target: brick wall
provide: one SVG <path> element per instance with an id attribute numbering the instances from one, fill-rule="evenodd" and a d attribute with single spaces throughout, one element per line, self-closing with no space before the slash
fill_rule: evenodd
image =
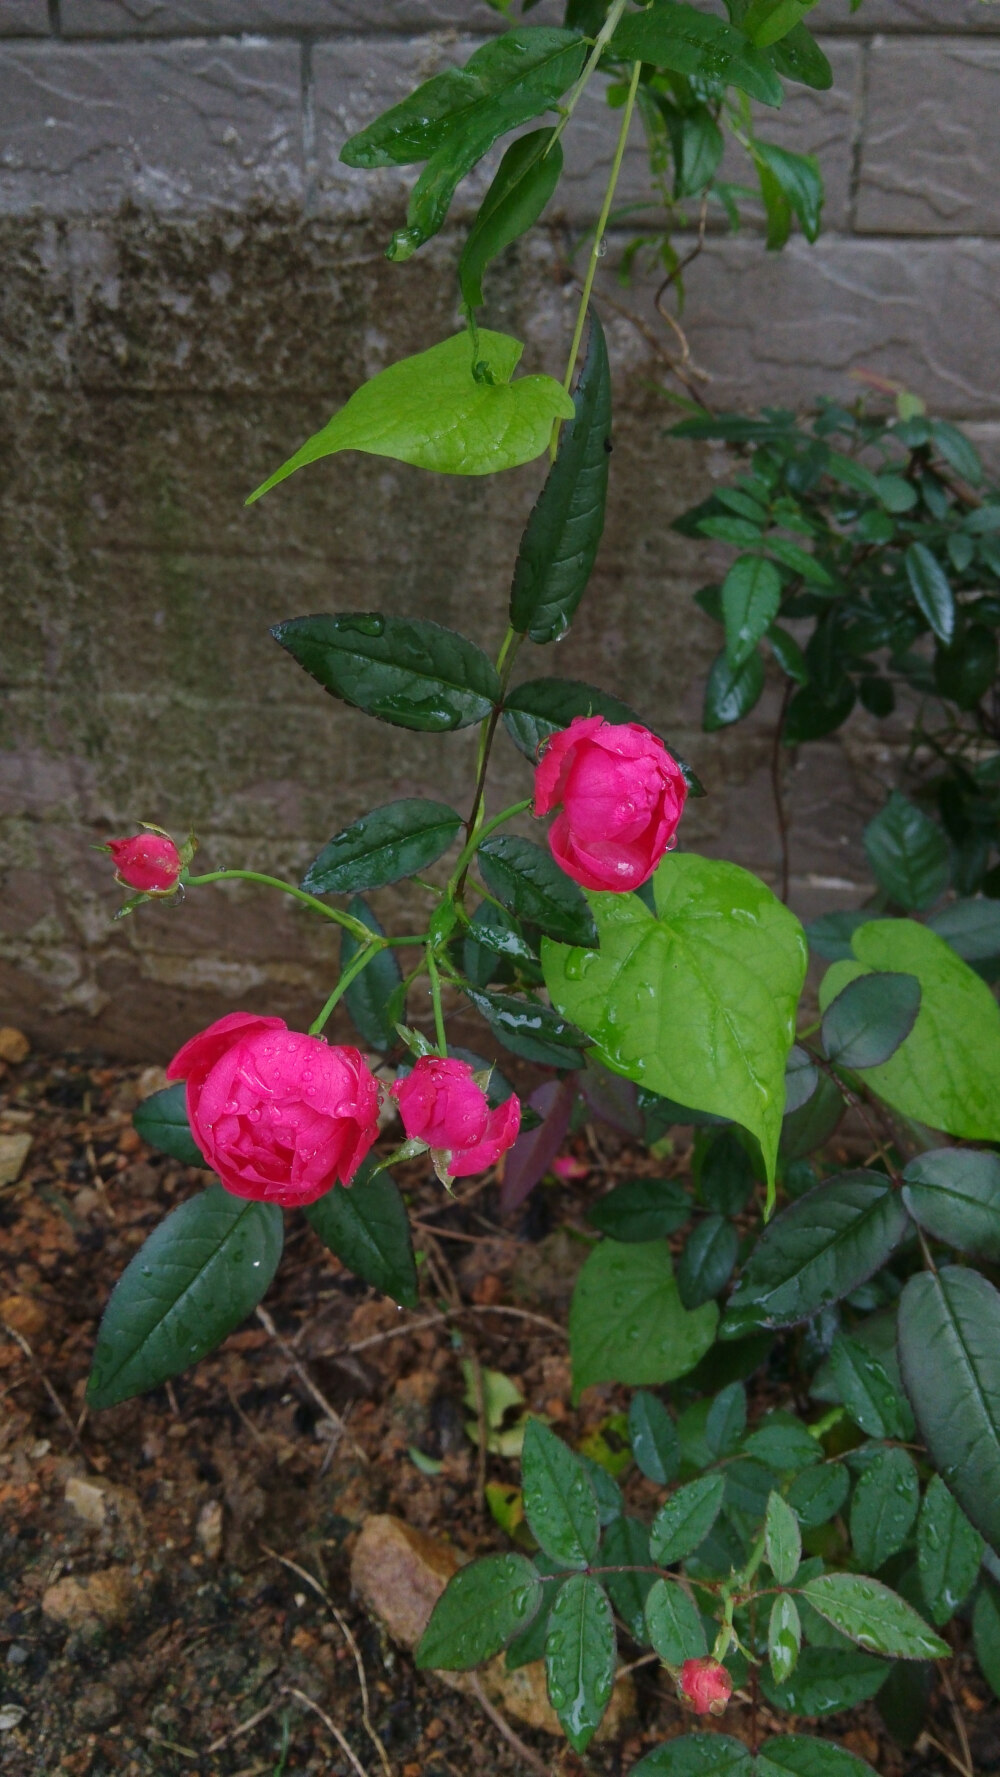
<path id="1" fill-rule="evenodd" d="M 400 269 L 382 258 L 406 188 L 399 174 L 354 174 L 337 162 L 343 136 L 498 23 L 471 0 L 0 0 L 0 527 L 0 871 L 0 1010 L 42 1040 L 159 1058 L 195 1022 L 241 1004 L 302 1016 L 332 960 L 327 936 L 288 907 L 212 891 L 111 927 L 106 859 L 91 844 L 142 819 L 200 832 L 206 861 L 296 871 L 338 826 L 392 794 L 466 795 L 475 738 L 468 733 L 432 740 L 373 725 L 322 696 L 268 641 L 268 624 L 304 610 L 364 606 L 423 613 L 497 640 L 510 564 L 539 471 L 466 484 L 351 455 L 297 477 L 248 513 L 243 495 L 377 367 L 454 329 L 453 242 L 444 236 Z M 759 237 L 714 234 L 689 276 L 685 328 L 714 405 L 805 400 L 863 366 L 900 378 L 998 452 L 1000 391 L 995 371 L 1000 254 L 996 156 L 1000 5 L 978 0 L 867 0 L 852 17 L 844 0 L 821 0 L 818 26 L 836 75 L 830 94 L 793 89 L 769 136 L 821 155 L 828 191 L 824 237 L 768 256 Z M 625 292 L 612 280 L 613 247 L 604 294 L 618 391 L 610 519 L 591 592 L 568 642 L 531 666 L 606 683 L 670 730 L 713 791 L 691 814 L 690 839 L 772 874 L 776 845 L 767 794 L 767 702 L 752 734 L 706 738 L 698 730 L 699 687 L 716 635 L 689 600 L 717 563 L 670 532 L 670 519 L 722 469 L 719 460 L 662 438 L 667 421 L 647 283 Z M 615 125 L 595 102 L 573 122 L 561 210 L 491 277 L 489 321 L 527 339 L 526 368 L 555 368 L 564 354 L 576 298 L 566 242 L 595 214 Z M 792 770 L 797 904 L 806 909 L 849 900 L 863 874 L 859 829 L 892 772 L 892 754 L 860 719 L 841 742 L 809 750 Z M 498 794 L 525 794 L 524 766 L 502 753 Z M 638 151 L 626 166 L 625 196 L 644 188 Z M 472 179 L 455 209 L 467 215 L 483 183 Z"/>

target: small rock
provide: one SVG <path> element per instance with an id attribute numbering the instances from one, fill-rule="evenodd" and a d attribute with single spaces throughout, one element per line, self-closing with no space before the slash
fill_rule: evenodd
<path id="1" fill-rule="evenodd" d="M 6 1658 L 6 1663 L 17 1668 L 27 1663 L 30 1656 L 28 1648 L 15 1642 L 9 1646 Z"/>
<path id="2" fill-rule="evenodd" d="M 6 1296 L 0 1302 L 0 1320 L 29 1340 L 39 1335 L 47 1325 L 49 1317 L 44 1307 L 32 1297 L 19 1293 Z"/>
<path id="3" fill-rule="evenodd" d="M 142 1071 L 135 1083 L 135 1089 L 139 1099 L 144 1099 L 161 1090 L 165 1089 L 170 1083 L 167 1078 L 165 1070 L 159 1066 L 149 1066 Z"/>
<path id="4" fill-rule="evenodd" d="M 79 1629 L 94 1623 L 106 1628 L 120 1625 L 128 1619 L 135 1604 L 135 1586 L 130 1574 L 124 1567 L 112 1567 L 84 1576 L 67 1576 L 47 1589 L 42 1598 L 42 1610 L 45 1615 L 71 1629 Z"/>
<path id="5" fill-rule="evenodd" d="M 79 1476 L 73 1476 L 67 1481 L 64 1494 L 65 1502 L 85 1523 L 94 1528 L 101 1528 L 105 1524 L 107 1516 L 106 1491 L 101 1485 Z"/>
<path id="6" fill-rule="evenodd" d="M 75 1719 L 82 1727 L 101 1728 L 108 1726 L 118 1716 L 120 1705 L 116 1693 L 108 1683 L 96 1682 L 85 1687 L 76 1700 L 73 1711 Z"/>
<path id="7" fill-rule="evenodd" d="M 0 1187 L 15 1183 L 20 1175 L 31 1147 L 33 1138 L 30 1133 L 24 1132 L 16 1134 L 0 1134 Z"/>
<path id="8" fill-rule="evenodd" d="M 3 1026 L 0 1030 L 0 1060 L 16 1066 L 24 1062 L 30 1053 L 30 1044 L 25 1034 L 15 1027 Z"/>
<path id="9" fill-rule="evenodd" d="M 135 1127 L 127 1126 L 120 1134 L 117 1145 L 120 1152 L 126 1154 L 136 1154 L 142 1149 L 142 1139 Z"/>
<path id="10" fill-rule="evenodd" d="M 220 1556 L 222 1550 L 223 1534 L 223 1509 L 220 1501 L 213 1499 L 205 1503 L 199 1513 L 196 1526 L 196 1536 L 207 1558 L 214 1561 Z"/>
<path id="11" fill-rule="evenodd" d="M 0 1733 L 7 1733 L 16 1728 L 25 1717 L 27 1712 L 22 1706 L 8 1705 L 0 1710 Z"/>

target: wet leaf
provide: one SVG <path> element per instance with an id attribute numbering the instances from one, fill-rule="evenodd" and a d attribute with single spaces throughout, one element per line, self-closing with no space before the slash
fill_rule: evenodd
<path id="1" fill-rule="evenodd" d="M 649 1638 L 656 1653 L 667 1665 L 680 1666 L 685 1660 L 704 1656 L 708 1652 L 704 1627 L 698 1610 L 683 1586 L 676 1582 L 661 1578 L 655 1580 L 646 1601 L 645 1614 Z"/>
<path id="2" fill-rule="evenodd" d="M 655 1396 L 644 1390 L 636 1390 L 629 1405 L 628 1424 L 632 1453 L 638 1467 L 646 1477 L 661 1485 L 669 1485 L 679 1469 L 681 1456 L 679 1440 L 673 1419 L 664 1404 Z"/>
<path id="3" fill-rule="evenodd" d="M 795 1512 L 778 1492 L 774 1491 L 769 1496 L 764 1526 L 766 1558 L 779 1585 L 790 1585 L 798 1570 L 802 1553 L 801 1533 Z"/>
<path id="4" fill-rule="evenodd" d="M 363 1162 L 349 1188 L 337 1184 L 303 1212 L 321 1241 L 349 1270 L 403 1306 L 413 1307 L 418 1299 L 418 1285 L 408 1218 L 398 1187 L 387 1171 L 375 1171 L 376 1162 L 370 1159 Z"/>
<path id="5" fill-rule="evenodd" d="M 622 59 L 646 61 L 697 80 L 708 80 L 734 85 L 766 105 L 777 107 L 782 104 L 783 90 L 772 65 L 742 32 L 680 0 L 653 0 L 653 4 L 639 14 L 629 13 L 619 24 L 611 41 L 611 52 Z"/>
<path id="6" fill-rule="evenodd" d="M 919 1011 L 921 993 L 919 980 L 913 974 L 874 972 L 854 979 L 830 1002 L 823 1015 L 822 1028 L 823 1045 L 829 1060 L 836 1065 L 848 1069 L 864 1069 L 882 1064 L 892 1056 L 913 1028 Z"/>
<path id="7" fill-rule="evenodd" d="M 632 1385 L 657 1385 L 689 1372 L 713 1344 L 719 1309 L 711 1302 L 689 1314 L 682 1306 L 674 1278 L 670 1251 L 665 1241 L 626 1245 L 604 1239 L 589 1256 L 578 1277 L 570 1310 L 569 1329 L 575 1398 L 593 1382 L 616 1381 Z"/>
<path id="8" fill-rule="evenodd" d="M 725 1490 L 725 1476 L 720 1473 L 711 1473 L 700 1477 L 679 1488 L 669 1496 L 657 1513 L 650 1530 L 650 1549 L 653 1562 L 662 1566 L 672 1565 L 694 1552 L 709 1534 L 721 1509 Z"/>
<path id="9" fill-rule="evenodd" d="M 516 139 L 507 149 L 468 234 L 457 267 L 463 302 L 472 310 L 483 304 L 482 279 L 486 266 L 534 224 L 554 192 L 563 167 L 562 144 L 553 141 L 553 131 L 546 127 Z"/>
<path id="10" fill-rule="evenodd" d="M 800 1617 L 793 1598 L 788 1594 L 779 1594 L 774 1600 L 769 1617 L 768 1634 L 768 1652 L 771 1674 L 777 1687 L 787 1681 L 798 1662 L 802 1635 Z"/>
<path id="11" fill-rule="evenodd" d="M 316 895 L 370 890 L 412 876 L 437 861 L 452 846 L 462 824 L 462 817 L 447 805 L 423 799 L 403 799 L 375 809 L 333 837 L 309 867 L 300 887 Z"/>
<path id="12" fill-rule="evenodd" d="M 848 1637 L 869 1651 L 905 1659 L 949 1658 L 951 1650 L 904 1600 L 879 1581 L 855 1574 L 840 1572 L 820 1575 L 806 1582 L 802 1589 L 805 1597 L 815 1610 Z"/>
<path id="13" fill-rule="evenodd" d="M 298 618 L 275 626 L 271 634 L 326 691 L 371 715 L 405 729 L 442 733 L 476 723 L 491 714 L 500 690 L 495 668 L 479 648 L 458 634 L 426 620 L 385 617 L 376 612 Z"/>
<path id="14" fill-rule="evenodd" d="M 436 1604 L 414 1655 L 418 1669 L 468 1670 L 486 1661 L 524 1631 L 539 1608 L 543 1585 L 531 1561 L 518 1553 L 489 1556 L 473 1562 L 455 1573 Z"/>
<path id="15" fill-rule="evenodd" d="M 940 1476 L 934 1475 L 928 1485 L 920 1512 L 917 1531 L 917 1554 L 921 1588 L 933 1622 L 939 1626 L 947 1623 L 965 1601 L 975 1584 L 984 1550 L 983 1539 L 970 1523 Z"/>
<path id="16" fill-rule="evenodd" d="M 949 854 L 947 840 L 941 828 L 899 792 L 894 791 L 885 807 L 867 826 L 864 833 L 865 852 L 878 883 L 906 911 L 928 907 L 945 891 L 949 876 Z"/>
<path id="17" fill-rule="evenodd" d="M 890 1447 L 881 1453 L 865 1468 L 856 1485 L 850 1511 L 850 1528 L 855 1557 L 864 1570 L 880 1569 L 888 1559 L 904 1547 L 916 1520 L 920 1499 L 919 1484 L 915 1465 L 906 1451 Z"/>
<path id="18" fill-rule="evenodd" d="M 994 1545 L 1000 1544 L 1000 1296 L 984 1276 L 973 1270 L 948 1265 L 935 1273 L 923 1272 L 909 1279 L 901 1298 L 898 1322 L 899 1355 L 903 1378 L 920 1432 L 942 1477 L 973 1524 Z"/>
<path id="19" fill-rule="evenodd" d="M 910 1214 L 930 1235 L 981 1260 L 1000 1260 L 1000 1156 L 992 1152 L 944 1147 L 918 1155 L 904 1170 L 903 1199 Z"/>
<path id="20" fill-rule="evenodd" d="M 764 1694 L 773 1707 L 785 1713 L 807 1717 L 816 1717 L 854 1708 L 876 1695 L 886 1680 L 891 1669 L 887 1662 L 852 1648 L 807 1647 L 801 1653 L 793 1673 L 776 1681 L 763 1674 L 761 1681 Z"/>
<path id="21" fill-rule="evenodd" d="M 600 1530 L 598 1507 L 593 1488 L 580 1459 L 538 1419 L 528 1420 L 522 1451 L 522 1482 L 525 1515 L 536 1540 L 547 1555 L 569 1566 L 583 1567 L 593 1560 L 597 1552 Z"/>
<path id="22" fill-rule="evenodd" d="M 619 1242 L 632 1243 L 648 1242 L 670 1235 L 689 1220 L 692 1212 L 691 1201 L 683 1187 L 670 1179 L 644 1179 L 626 1181 L 589 1206 L 586 1212 L 590 1224 Z"/>
<path id="23" fill-rule="evenodd" d="M 582 891 L 562 870 L 550 852 L 518 836 L 499 834 L 484 841 L 477 854 L 478 868 L 487 886 L 509 911 L 553 937 L 574 944 L 588 944 L 596 941 L 594 923 Z"/>
<path id="24" fill-rule="evenodd" d="M 141 1102 L 133 1113 L 133 1125 L 141 1137 L 150 1145 L 189 1166 L 205 1168 L 207 1164 L 191 1133 L 186 1106 L 186 1082 L 180 1081 L 150 1095 Z"/>
<path id="25" fill-rule="evenodd" d="M 586 1574 L 573 1574 L 559 1592 L 550 1612 L 545 1654 L 548 1694 L 572 1749 L 583 1752 L 603 1718 L 614 1684 L 616 1641 L 611 1605 L 600 1583 Z"/>

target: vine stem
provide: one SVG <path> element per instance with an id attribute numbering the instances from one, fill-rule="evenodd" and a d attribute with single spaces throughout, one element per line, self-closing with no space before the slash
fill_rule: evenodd
<path id="1" fill-rule="evenodd" d="M 459 857 L 445 894 L 455 894 L 478 847 L 495 829 L 531 807 L 533 799 L 527 798 L 507 807 L 487 822 L 481 822 L 471 834 Z"/>
<path id="2" fill-rule="evenodd" d="M 558 141 L 569 122 L 577 105 L 585 90 L 609 41 L 612 36 L 625 9 L 628 0 L 614 0 L 606 19 L 598 33 L 579 79 L 555 127 L 550 141 L 545 150 L 546 157 Z"/>
<path id="3" fill-rule="evenodd" d="M 320 1034 L 338 1002 L 352 983 L 383 946 L 373 935 L 373 941 L 361 948 L 343 972 L 317 1017 L 310 1026 L 308 1035 L 315 1036 Z"/>
<path id="4" fill-rule="evenodd" d="M 476 783 L 472 809 L 466 824 L 468 839 L 446 891 L 454 899 L 461 900 L 469 862 L 482 835 L 486 777 L 491 750 L 513 666 L 523 635 L 508 625 L 496 662 L 496 668 L 500 681 L 500 691 L 496 704 L 488 717 L 481 723 L 476 768 Z M 520 810 L 510 810 L 504 818 Z"/>
<path id="5" fill-rule="evenodd" d="M 443 1058 L 447 1058 L 447 1043 L 442 1004 L 440 976 L 435 959 L 429 946 L 426 952 L 426 964 L 430 982 L 430 988 L 434 1014 L 435 1030 L 439 1054 Z"/>
<path id="6" fill-rule="evenodd" d="M 340 910 L 329 906 L 317 898 L 283 880 L 261 873 L 244 870 L 222 869 L 195 877 L 186 877 L 185 886 L 200 886 L 219 881 L 243 880 L 273 888 L 291 896 L 321 915 L 337 923 L 350 932 L 364 944 L 371 943 L 373 935 L 370 930 L 363 922 Z"/>

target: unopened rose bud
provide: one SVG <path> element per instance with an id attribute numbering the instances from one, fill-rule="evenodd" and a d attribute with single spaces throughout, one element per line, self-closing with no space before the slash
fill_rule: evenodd
<path id="1" fill-rule="evenodd" d="M 185 856 L 169 835 L 156 828 L 150 828 L 139 834 L 125 838 L 109 840 L 104 847 L 111 855 L 116 868 L 116 879 L 121 885 L 143 894 L 165 894 L 173 891 L 190 855 L 189 847 L 184 847 Z"/>
<path id="2" fill-rule="evenodd" d="M 445 1181 L 470 1176 L 492 1166 L 513 1143 L 520 1128 L 520 1104 L 516 1094 L 491 1110 L 483 1086 L 468 1063 L 454 1058 L 420 1057 L 410 1074 L 391 1088 L 407 1135 L 423 1142 L 430 1149 L 437 1172 Z"/>
<path id="3" fill-rule="evenodd" d="M 673 847 L 688 788 L 682 771 L 658 737 L 636 723 L 612 724 L 597 716 L 575 718 L 565 730 L 553 734 L 543 746 L 535 776 L 534 814 L 539 817 L 557 811 L 548 835 L 551 852 L 564 872 L 586 889 L 623 892 L 637 889 L 650 878 L 666 851 Z"/>
<path id="4" fill-rule="evenodd" d="M 710 1656 L 686 1660 L 682 1665 L 678 1682 L 681 1695 L 690 1705 L 695 1713 L 721 1716 L 725 1711 L 732 1692 L 732 1681 L 725 1667 Z"/>

